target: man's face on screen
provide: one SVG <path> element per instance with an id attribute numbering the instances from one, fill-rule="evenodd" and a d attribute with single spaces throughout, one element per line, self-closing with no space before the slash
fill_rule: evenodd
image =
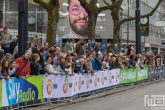
<path id="1" fill-rule="evenodd" d="M 68 10 L 69 14 L 68 16 L 70 24 L 72 31 L 74 31 L 76 34 L 81 35 L 87 35 L 88 31 L 88 20 L 87 22 L 88 15 L 84 8 L 81 6 L 79 1 L 77 0 L 71 0 L 70 3 Z"/>

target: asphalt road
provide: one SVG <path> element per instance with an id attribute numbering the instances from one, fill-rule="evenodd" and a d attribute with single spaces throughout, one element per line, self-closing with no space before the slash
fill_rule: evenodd
<path id="1" fill-rule="evenodd" d="M 152 107 L 148 107 L 144 106 L 144 95 L 165 95 L 165 82 L 159 82 L 161 83 L 156 83 L 154 84 L 141 87 L 126 91 L 112 95 L 98 99 L 89 101 L 76 104 L 67 106 L 62 108 L 54 109 L 55 110 L 165 110 L 165 106 L 163 107 L 155 107 L 157 106 Z"/>

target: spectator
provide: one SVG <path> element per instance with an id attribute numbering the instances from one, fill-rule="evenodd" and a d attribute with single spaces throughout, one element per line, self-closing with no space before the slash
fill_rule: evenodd
<path id="1" fill-rule="evenodd" d="M 59 72 L 54 69 L 52 63 L 51 65 L 52 59 L 49 55 L 46 59 L 46 66 L 44 68 L 46 72 L 46 75 L 51 74 L 59 74 Z"/>
<path id="2" fill-rule="evenodd" d="M 10 45 L 10 52 L 12 55 L 15 48 L 17 45 L 17 38 L 18 37 L 14 36 L 11 44 Z"/>
<path id="3" fill-rule="evenodd" d="M 13 75 L 16 70 L 17 66 L 15 66 L 10 72 L 10 63 L 7 59 L 3 59 L 2 62 L 2 71 L 1 71 L 4 79 L 8 80 L 9 79 L 11 75 Z"/>
<path id="4" fill-rule="evenodd" d="M 9 77 L 15 77 L 19 78 L 18 74 L 17 74 L 16 70 L 18 66 L 15 61 L 16 60 L 12 60 L 11 62 L 10 60 L 10 66 L 11 64 L 9 72 L 16 71 Z"/>
<path id="5" fill-rule="evenodd" d="M 44 68 L 45 65 L 43 57 L 44 56 L 46 52 L 44 48 L 42 48 L 39 50 L 39 54 L 40 58 L 39 63 L 41 66 L 41 68 Z M 44 72 L 41 72 L 42 75 Z"/>
<path id="6" fill-rule="evenodd" d="M 117 48 L 117 44 L 115 44 L 114 47 L 114 53 L 117 54 L 119 53 L 119 49 Z"/>
<path id="7" fill-rule="evenodd" d="M 13 53 L 13 58 L 16 59 L 18 58 L 18 45 L 17 45 L 14 50 Z"/>
<path id="8" fill-rule="evenodd" d="M 97 59 L 96 57 L 94 60 L 95 61 L 94 65 L 94 69 L 98 71 L 99 70 L 101 70 L 102 65 L 103 55 L 100 54 Z"/>
<path id="9" fill-rule="evenodd" d="M 43 60 L 46 61 L 46 59 L 48 56 L 48 43 L 46 41 L 44 44 L 44 48 L 46 52 L 44 56 L 43 55 Z"/>
<path id="10" fill-rule="evenodd" d="M 68 52 L 69 51 L 73 51 L 73 45 L 71 41 L 72 40 L 68 40 L 68 42 L 66 44 L 66 51 Z"/>
<path id="11" fill-rule="evenodd" d="M 29 76 L 31 71 L 30 70 L 30 60 L 29 60 L 31 56 L 31 52 L 30 51 L 26 51 L 24 55 L 24 56 L 21 57 L 16 59 L 17 60 L 15 60 L 18 65 L 18 66 L 17 70 L 16 70 L 19 76 L 27 76 L 25 77 Z"/>
<path id="12" fill-rule="evenodd" d="M 2 49 L 0 49 L 0 62 L 1 64 L 3 57 L 4 59 L 4 50 Z"/>
<path id="13" fill-rule="evenodd" d="M 6 58 L 9 62 L 13 60 L 11 59 L 13 59 L 11 54 L 10 53 L 6 53 L 4 57 L 5 60 Z"/>
<path id="14" fill-rule="evenodd" d="M 85 66 L 85 60 L 82 58 L 81 57 L 79 64 L 77 64 L 75 69 L 75 73 L 89 73 L 89 69 L 88 71 L 86 64 Z"/>
<path id="15" fill-rule="evenodd" d="M 39 50 L 42 48 L 41 39 L 42 38 L 38 38 L 36 41 L 36 44 L 33 46 L 35 47 Z"/>
<path id="16" fill-rule="evenodd" d="M 112 56 L 112 60 L 109 65 L 110 65 L 111 68 L 114 69 L 118 68 L 118 64 L 116 62 L 116 57 L 114 56 Z"/>
<path id="17" fill-rule="evenodd" d="M 29 46 L 29 50 L 32 54 L 32 48 L 34 47 L 34 43 L 32 42 L 30 42 L 28 48 Z"/>
<path id="18" fill-rule="evenodd" d="M 62 53 L 62 56 L 66 57 L 67 54 L 66 49 L 64 46 L 62 49 L 61 55 Z"/>
<path id="19" fill-rule="evenodd" d="M 31 75 L 36 75 L 45 74 L 43 70 L 43 69 L 39 63 L 40 58 L 39 54 L 36 53 L 32 55 L 32 59 L 31 63 L 30 67 L 31 65 Z"/>
<path id="20" fill-rule="evenodd" d="M 5 53 L 10 53 L 10 45 L 12 42 L 12 35 L 8 32 L 8 28 L 6 27 L 4 27 L 4 32 L 2 33 L 3 45 L 3 49 Z"/>
<path id="21" fill-rule="evenodd" d="M 35 35 L 34 36 L 32 41 L 34 45 L 36 45 L 36 41 L 38 37 L 39 36 Z"/>

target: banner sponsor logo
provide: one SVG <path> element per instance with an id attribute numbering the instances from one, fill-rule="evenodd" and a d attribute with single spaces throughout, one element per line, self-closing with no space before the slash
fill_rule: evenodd
<path id="1" fill-rule="evenodd" d="M 116 71 L 116 82 L 118 82 L 118 71 Z"/>
<path id="2" fill-rule="evenodd" d="M 90 77 L 91 76 L 87 75 L 86 86 L 87 90 L 89 88 L 90 82 Z"/>
<path id="3" fill-rule="evenodd" d="M 109 75 L 109 82 L 111 85 L 112 81 L 112 72 L 110 72 Z"/>
<path id="4" fill-rule="evenodd" d="M 66 94 L 68 90 L 68 80 L 69 79 L 65 78 L 63 86 L 63 93 Z"/>
<path id="5" fill-rule="evenodd" d="M 123 71 L 123 75 L 122 79 L 132 79 L 136 78 L 136 72 L 128 72 L 124 73 Z"/>
<path id="6" fill-rule="evenodd" d="M 104 85 L 104 73 L 102 73 L 102 85 Z"/>
<path id="7" fill-rule="evenodd" d="M 14 78 L 12 79 L 8 79 L 10 80 L 6 81 L 6 90 L 8 101 L 8 103 L 9 105 L 21 102 L 29 101 L 33 100 L 38 99 L 38 92 L 37 87 L 25 80 L 25 79 L 22 78 L 18 79 Z"/>
<path id="8" fill-rule="evenodd" d="M 94 84 L 96 88 L 97 87 L 98 79 L 97 74 L 93 75 L 95 76 L 94 80 Z"/>
<path id="9" fill-rule="evenodd" d="M 81 90 L 82 81 L 82 77 L 79 77 L 79 80 L 78 89 Z"/>
<path id="10" fill-rule="evenodd" d="M 47 82 L 48 83 L 47 86 L 46 90 L 47 88 L 47 94 L 50 95 L 52 94 L 53 86 L 53 82 L 51 78 L 49 78 Z"/>

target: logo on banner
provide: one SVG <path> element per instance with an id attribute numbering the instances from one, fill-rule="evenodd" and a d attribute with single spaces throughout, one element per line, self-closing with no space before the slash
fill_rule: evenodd
<path id="1" fill-rule="evenodd" d="M 104 85 L 104 73 L 102 73 L 102 85 Z"/>
<path id="2" fill-rule="evenodd" d="M 82 78 L 80 76 L 79 81 L 78 88 L 80 91 L 82 83 Z"/>
<path id="3" fill-rule="evenodd" d="M 76 77 L 74 77 L 74 93 L 76 90 Z"/>
<path id="4" fill-rule="evenodd" d="M 63 90 L 64 94 L 66 94 L 68 90 L 68 80 L 69 79 L 65 78 L 63 86 Z"/>
<path id="5" fill-rule="evenodd" d="M 108 73 L 110 74 L 109 77 L 109 83 L 112 83 L 112 72 Z"/>
<path id="6" fill-rule="evenodd" d="M 10 105 L 15 104 L 21 102 L 30 101 L 38 99 L 38 90 L 36 86 L 26 80 L 22 78 L 13 78 L 6 81 L 6 91 L 8 100 L 8 104 Z"/>
<path id="7" fill-rule="evenodd" d="M 120 81 L 122 81 L 122 72 L 120 72 Z"/>
<path id="8" fill-rule="evenodd" d="M 47 82 L 48 82 L 47 86 L 46 90 L 47 88 L 47 94 L 50 95 L 52 94 L 53 87 L 53 83 L 51 78 L 49 78 Z"/>
<path id="9" fill-rule="evenodd" d="M 94 83 L 95 87 L 97 87 L 98 78 L 96 73 L 95 76 Z"/>
<path id="10" fill-rule="evenodd" d="M 89 74 L 88 76 L 87 74 L 87 79 L 86 84 L 87 90 L 89 88 L 90 80 Z"/>
<path id="11" fill-rule="evenodd" d="M 116 70 L 116 82 L 118 82 L 118 72 Z"/>

